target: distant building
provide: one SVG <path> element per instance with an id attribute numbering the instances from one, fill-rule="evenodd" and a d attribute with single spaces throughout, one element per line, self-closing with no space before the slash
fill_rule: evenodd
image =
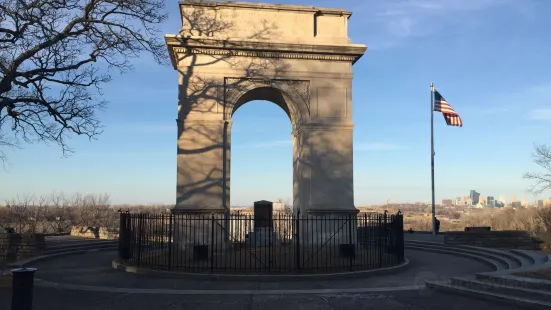
<path id="1" fill-rule="evenodd" d="M 466 206 L 471 205 L 471 199 L 467 196 L 462 198 L 458 197 L 454 202 L 454 205 L 459 206 Z"/>
<path id="2" fill-rule="evenodd" d="M 281 211 L 285 210 L 285 203 L 283 202 L 273 202 L 273 211 Z"/>
<path id="3" fill-rule="evenodd" d="M 489 207 L 494 207 L 496 206 L 496 202 L 494 197 L 492 196 L 488 196 L 487 198 L 486 205 Z"/>
<path id="4" fill-rule="evenodd" d="M 544 207 L 544 200 L 537 200 L 536 202 L 536 206 L 537 208 L 541 208 Z"/>
<path id="5" fill-rule="evenodd" d="M 511 204 L 512 207 L 521 207 L 522 205 L 520 201 L 512 201 Z"/>
<path id="6" fill-rule="evenodd" d="M 521 201 L 521 206 L 526 207 L 528 206 L 528 200 L 524 199 L 522 200 Z"/>
<path id="7" fill-rule="evenodd" d="M 484 205 L 488 204 L 487 203 L 487 197 L 481 195 L 479 199 L 479 202 L 477 203 Z"/>
<path id="8" fill-rule="evenodd" d="M 480 193 L 479 193 L 474 190 L 472 190 L 471 189 L 469 198 L 471 199 L 471 204 L 473 205 L 477 205 L 479 202 L 480 197 Z"/>
<path id="9" fill-rule="evenodd" d="M 449 199 L 443 199 L 442 201 L 442 205 L 445 206 L 452 206 L 453 204 L 453 200 Z"/>

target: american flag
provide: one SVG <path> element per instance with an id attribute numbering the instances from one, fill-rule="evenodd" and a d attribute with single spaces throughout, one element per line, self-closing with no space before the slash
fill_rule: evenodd
<path id="1" fill-rule="evenodd" d="M 442 95 L 435 89 L 434 92 L 434 111 L 442 113 L 446 122 L 447 126 L 457 126 L 462 127 L 463 123 L 460 117 L 457 113 L 448 103 Z"/>

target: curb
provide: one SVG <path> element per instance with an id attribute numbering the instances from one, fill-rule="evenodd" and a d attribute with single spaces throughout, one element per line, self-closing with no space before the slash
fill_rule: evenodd
<path id="1" fill-rule="evenodd" d="M 480 300 L 485 300 L 507 305 L 513 305 L 521 307 L 526 307 L 530 309 L 549 309 L 551 304 L 547 304 L 532 300 L 523 298 L 513 297 L 508 296 L 491 292 L 483 291 L 479 291 L 461 287 L 460 288 L 447 284 L 432 282 L 427 282 L 426 284 L 428 288 L 439 291 L 461 295 L 472 298 Z"/>
<path id="2" fill-rule="evenodd" d="M 476 275 L 489 276 L 504 276 L 509 275 L 514 276 L 517 274 L 525 272 L 531 272 L 551 268 L 551 261 L 547 261 L 547 262 L 540 264 L 536 264 L 515 269 L 505 270 L 499 270 L 491 272 L 482 272 L 476 273 Z M 521 277 L 523 276 L 518 276 Z"/>
<path id="3" fill-rule="evenodd" d="M 427 251 L 435 250 L 440 251 L 452 251 L 458 254 L 460 253 L 484 258 L 504 265 L 506 270 L 512 269 L 512 264 L 507 260 L 510 258 L 503 258 L 507 255 L 502 255 L 499 253 L 491 253 L 484 250 L 479 250 L 467 249 L 460 247 L 455 246 L 455 247 L 446 246 L 428 245 L 424 245 L 423 249 Z M 405 247 L 420 247 L 423 246 L 419 244 L 411 245 L 406 243 Z"/>
<path id="4" fill-rule="evenodd" d="M 15 262 L 7 265 L 10 268 L 21 268 L 26 266 L 31 263 L 38 261 L 54 258 L 73 255 L 80 254 L 84 254 L 89 252 L 104 251 L 115 251 L 116 247 L 111 248 L 103 248 L 93 249 L 77 250 L 65 252 L 39 256 L 33 257 Z"/>
<path id="5" fill-rule="evenodd" d="M 149 289 L 127 288 L 92 286 L 64 284 L 46 281 L 37 279 L 35 285 L 40 287 L 62 289 L 115 293 L 148 294 L 177 295 L 289 295 L 312 294 L 327 294 L 350 293 L 390 292 L 418 290 L 426 288 L 424 284 L 420 285 L 388 287 L 360 288 L 334 289 L 314 289 L 280 290 L 186 290 L 164 289 Z"/>
<path id="6" fill-rule="evenodd" d="M 490 272 L 494 272 L 500 269 L 494 262 L 487 258 L 468 253 L 460 252 L 456 252 L 451 249 L 449 250 L 445 249 L 429 248 L 425 248 L 418 246 L 411 246 L 405 245 L 406 249 L 429 252 L 447 255 L 453 255 L 475 260 L 480 262 L 493 269 L 494 270 Z"/>
<path id="7" fill-rule="evenodd" d="M 403 263 L 396 266 L 362 271 L 345 272 L 325 274 L 301 274 L 279 275 L 255 274 L 223 274 L 201 273 L 178 272 L 158 270 L 128 266 L 122 263 L 118 259 L 112 261 L 112 267 L 123 272 L 172 278 L 181 278 L 197 280 L 210 280 L 233 281 L 262 281 L 266 282 L 277 281 L 303 281 L 322 280 L 347 279 L 374 276 L 375 275 L 388 274 L 403 270 L 410 266 L 410 262 L 406 257 Z"/>

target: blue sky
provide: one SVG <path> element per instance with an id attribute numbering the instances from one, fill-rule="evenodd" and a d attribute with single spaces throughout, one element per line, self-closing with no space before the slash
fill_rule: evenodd
<path id="1" fill-rule="evenodd" d="M 436 182 L 436 200 L 467 195 L 472 188 L 486 195 L 535 199 L 527 190 L 530 183 L 521 177 L 524 172 L 538 170 L 531 157 L 533 143 L 549 143 L 551 136 L 551 42 L 547 39 L 551 23 L 547 15 L 551 10 L 551 1 L 523 0 L 419 0 L 331 1 L 327 0 L 293 1 L 280 0 L 272 3 L 312 5 L 322 7 L 341 7 L 353 12 L 349 25 L 349 35 L 355 43 L 368 45 L 367 54 L 354 66 L 355 180 L 355 201 L 357 206 L 392 201 L 430 201 L 430 100 L 429 83 L 433 82 L 442 94 L 461 116 L 464 122 L 464 128 L 447 127 L 441 115 L 435 114 Z M 9 151 L 5 171 L 0 171 L 0 201 L 25 193 L 46 194 L 56 191 L 111 194 L 112 203 L 175 203 L 177 75 L 171 66 L 158 66 L 146 55 L 134 62 L 136 69 L 131 73 L 114 76 L 114 81 L 103 88 L 104 97 L 111 103 L 101 115 L 106 131 L 95 141 L 76 136 L 69 142 L 75 152 L 70 158 L 62 158 L 61 150 L 54 145 L 23 145 L 22 149 Z M 240 108 L 234 115 L 232 133 L 232 205 L 246 205 L 261 199 L 292 199 L 292 153 L 290 141 L 291 124 L 285 113 L 273 103 L 254 101 Z M 180 26 L 177 1 L 166 1 L 171 18 L 163 27 L 163 33 L 177 33 Z"/>

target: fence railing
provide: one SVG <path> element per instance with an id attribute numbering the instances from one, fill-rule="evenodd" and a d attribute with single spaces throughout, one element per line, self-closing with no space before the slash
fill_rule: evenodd
<path id="1" fill-rule="evenodd" d="M 119 245 L 119 258 L 124 264 L 146 268 L 192 272 L 228 273 L 284 273 L 364 270 L 394 266 L 404 261 L 403 218 L 401 214 L 394 215 L 380 214 L 365 214 L 341 216 L 295 216 L 287 214 L 275 214 L 270 218 L 262 218 L 246 215 L 158 214 L 141 214 L 121 213 L 120 218 Z"/>

